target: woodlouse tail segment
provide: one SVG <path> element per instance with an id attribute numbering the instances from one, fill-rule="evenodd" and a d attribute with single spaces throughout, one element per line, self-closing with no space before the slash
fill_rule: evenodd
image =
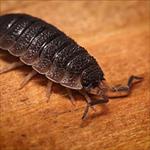
<path id="1" fill-rule="evenodd" d="M 15 62 L 3 68 L 0 68 L 0 74 L 8 72 L 19 67 L 25 65 L 23 63 L 19 62 Z"/>
<path id="2" fill-rule="evenodd" d="M 129 77 L 127 85 L 119 85 L 112 87 L 111 86 L 108 90 L 107 96 L 110 98 L 115 98 L 124 97 L 128 96 L 131 92 L 133 85 L 142 81 L 143 81 L 143 78 L 142 77 L 134 76 L 133 75 Z"/>

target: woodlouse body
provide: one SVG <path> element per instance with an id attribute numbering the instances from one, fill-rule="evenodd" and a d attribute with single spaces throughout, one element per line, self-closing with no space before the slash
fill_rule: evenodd
<path id="1" fill-rule="evenodd" d="M 71 89 L 78 90 L 86 99 L 87 104 L 82 118 L 86 118 L 85 117 L 88 111 L 89 107 L 99 104 L 108 102 L 108 98 L 121 97 L 129 95 L 133 83 L 141 81 L 142 79 L 141 77 L 133 76 L 130 77 L 126 86 L 122 85 L 113 87 L 109 87 L 104 80 L 104 76 L 103 72 L 98 64 L 94 58 L 82 47 L 78 45 L 75 41 L 70 38 L 64 33 L 52 25 L 47 23 L 40 19 L 29 15 L 23 14 L 9 14 L 0 16 L 0 48 L 4 50 L 8 50 L 11 54 L 19 58 L 24 64 L 32 66 L 35 71 L 32 71 L 27 77 L 21 85 L 23 85 L 29 81 L 37 72 L 44 75 L 49 79 L 48 84 L 48 93 L 51 89 L 52 81 L 60 84 L 65 87 L 66 87 L 71 99 L 74 98 L 67 89 Z M 0 69 L 0 74 L 15 68 L 23 64 L 19 62 L 20 63 L 15 63 L 5 68 Z M 94 95 L 98 96 L 98 99 L 90 98 Z"/>
<path id="2" fill-rule="evenodd" d="M 88 53 L 84 48 L 80 46 L 73 40 L 66 35 L 58 29 L 52 25 L 47 23 L 40 19 L 24 14 L 9 14 L 0 17 L 0 48 L 7 50 L 13 55 L 19 57 L 22 62 L 28 65 L 31 65 L 35 70 L 41 74 L 45 74 L 47 78 L 54 82 L 59 83 L 63 86 L 73 89 L 80 90 L 84 88 L 91 88 L 98 86 L 99 82 L 103 79 L 103 73 L 101 69 L 94 58 L 88 54 Z"/>

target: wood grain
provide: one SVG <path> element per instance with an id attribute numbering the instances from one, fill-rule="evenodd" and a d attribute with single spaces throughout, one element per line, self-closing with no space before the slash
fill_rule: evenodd
<path id="1" fill-rule="evenodd" d="M 27 67 L 23 67 L 7 73 L 0 75 L 0 149 L 5 150 L 93 150 L 150 150 L 150 59 L 150 6 L 150 2 L 145 0 L 139 1 L 88 1 L 29 1 L 1 1 L 0 9 L 1 14 L 17 12 L 27 13 L 41 18 L 55 25 L 64 31 L 78 42 L 78 43 L 87 48 L 90 53 L 95 57 L 105 73 L 105 77 L 110 84 L 126 83 L 129 76 L 133 74 L 145 77 L 144 81 L 134 87 L 130 96 L 125 98 L 121 98 L 115 101 L 111 100 L 106 106 L 105 112 L 102 107 L 96 106 L 97 112 L 90 111 L 89 117 L 86 121 L 82 121 L 81 117 L 83 110 L 85 104 L 82 97 L 78 94 L 74 93 L 76 100 L 76 107 L 73 107 L 69 101 L 64 89 L 58 85 L 54 85 L 50 101 L 47 103 L 45 94 L 47 80 L 40 75 L 35 78 L 21 90 L 18 90 L 19 85 L 25 76 L 31 69 Z M 6 66 L 17 59 L 1 51 L 0 67 Z"/>

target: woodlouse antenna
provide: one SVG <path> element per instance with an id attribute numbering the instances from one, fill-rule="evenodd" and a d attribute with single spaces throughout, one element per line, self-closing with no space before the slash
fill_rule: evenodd
<path id="1" fill-rule="evenodd" d="M 127 85 L 119 85 L 111 87 L 109 87 L 109 90 L 107 92 L 107 96 L 110 98 L 117 98 L 124 97 L 128 96 L 131 92 L 133 85 L 134 85 L 142 81 L 143 81 L 144 78 L 142 77 L 140 77 L 132 75 L 133 76 L 130 76 L 128 80 Z"/>

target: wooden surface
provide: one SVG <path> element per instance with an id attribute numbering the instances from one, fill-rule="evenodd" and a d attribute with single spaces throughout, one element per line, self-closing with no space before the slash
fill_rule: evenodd
<path id="1" fill-rule="evenodd" d="M 30 68 L 25 67 L 0 75 L 0 149 L 3 150 L 90 150 L 150 150 L 150 33 L 149 24 L 150 4 L 147 0 L 131 1 L 100 1 L 89 2 L 87 1 L 76 1 L 72 2 L 66 1 L 38 1 L 15 1 L 1 1 L 0 9 L 2 14 L 13 12 L 19 12 L 28 13 L 41 18 L 55 25 L 64 31 L 73 38 L 80 44 L 86 48 L 95 57 L 105 73 L 105 77 L 110 84 L 126 83 L 128 77 L 132 74 L 143 76 L 145 81 L 135 86 L 130 96 L 126 98 L 121 98 L 116 101 L 112 100 L 106 105 L 107 111 L 103 111 L 101 107 L 97 106 L 97 112 L 90 111 L 88 120 L 82 122 L 81 117 L 83 110 L 84 104 L 83 97 L 76 93 L 74 93 L 76 100 L 76 107 L 73 107 L 69 101 L 64 89 L 58 85 L 54 85 L 52 95 L 49 103 L 46 102 L 45 92 L 47 80 L 40 75 L 35 78 L 21 90 L 18 90 L 19 85 L 27 73 L 31 72 Z M 9 64 L 16 59 L 0 51 L 1 56 L 0 63 L 0 68 Z"/>

